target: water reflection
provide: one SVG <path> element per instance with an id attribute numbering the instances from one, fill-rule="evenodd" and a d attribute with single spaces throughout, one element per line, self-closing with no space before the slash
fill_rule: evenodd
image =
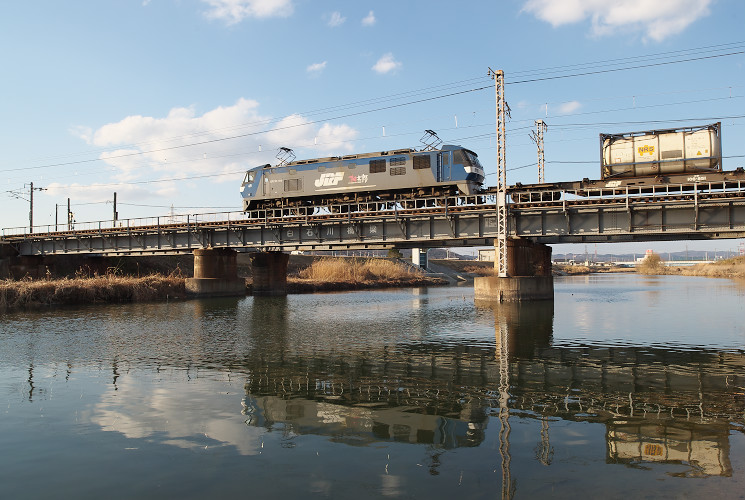
<path id="1" fill-rule="evenodd" d="M 558 419 L 603 423 L 606 427 L 607 462 L 642 468 L 657 463 L 684 465 L 685 470 L 670 474 L 689 477 L 732 476 L 729 454 L 729 432 L 736 428 L 729 423 L 740 420 L 745 405 L 740 390 L 744 379 L 745 357 L 741 354 L 694 352 L 679 352 L 641 348 L 559 348 L 551 346 L 553 303 L 504 304 L 476 303 L 482 307 L 490 307 L 494 312 L 497 361 L 500 366 L 500 449 L 503 482 L 502 498 L 513 498 L 515 485 L 511 478 L 509 444 L 509 411 L 520 418 L 538 418 L 541 423 L 540 439 L 535 450 L 535 457 L 542 465 L 551 466 L 555 447 L 550 443 L 549 422 Z M 503 392 L 509 386 L 509 401 Z"/>
<path id="2" fill-rule="evenodd" d="M 577 471 L 592 478 L 592 456 L 612 472 L 656 471 L 658 475 L 694 477 L 735 477 L 744 455 L 730 443 L 745 431 L 745 355 L 742 351 L 612 343 L 566 344 L 553 302 L 509 304 L 471 303 L 456 291 L 419 291 L 304 297 L 263 297 L 105 308 L 92 312 L 68 311 L 51 318 L 30 315 L 32 327 L 24 329 L 25 317 L 0 325 L 0 374 L 9 374 L 25 402 L 40 404 L 53 378 L 75 385 L 83 377 L 100 378 L 94 404 L 69 402 L 80 419 L 142 446 L 142 441 L 195 452 L 217 448 L 241 457 L 260 457 L 269 439 L 300 458 L 304 443 L 345 456 L 352 462 L 382 449 L 413 455 L 432 481 L 461 467 L 459 481 L 486 462 L 493 492 L 501 490 L 502 498 L 546 492 L 530 482 L 536 477 L 563 477 Z M 374 474 L 378 494 L 401 495 L 416 474 L 388 470 L 388 460 Z M 330 472 L 302 485 L 321 494 L 338 494 Z M 653 301 L 665 302 L 668 293 L 654 294 Z M 613 303 L 617 308 L 634 299 L 626 297 Z M 639 293 L 649 303 L 649 286 Z"/>
<path id="3" fill-rule="evenodd" d="M 556 419 L 605 424 L 608 462 L 638 467 L 656 463 L 683 464 L 688 468 L 684 475 L 732 475 L 728 440 L 732 422 L 741 420 L 745 406 L 740 390 L 744 382 L 745 358 L 742 354 L 627 347 L 553 347 L 553 302 L 520 304 L 477 305 L 490 308 L 494 315 L 495 341 L 494 348 L 467 347 L 429 341 L 348 351 L 341 357 L 328 357 L 322 352 L 295 348 L 291 354 L 281 333 L 264 344 L 265 350 L 245 360 L 244 368 L 250 374 L 243 403 L 248 425 L 271 429 L 280 423 L 297 435 L 311 434 L 326 436 L 332 441 L 362 447 L 382 440 L 428 445 L 432 451 L 481 445 L 492 416 L 499 425 L 499 449 L 502 456 L 504 496 L 511 497 L 516 487 L 510 476 L 510 422 L 515 418 L 540 420 L 540 433 L 537 437 L 536 460 L 550 467 L 557 445 L 550 442 L 550 423 Z M 255 315 L 254 333 L 264 327 L 265 311 Z M 281 307 L 270 314 L 282 319 Z"/>

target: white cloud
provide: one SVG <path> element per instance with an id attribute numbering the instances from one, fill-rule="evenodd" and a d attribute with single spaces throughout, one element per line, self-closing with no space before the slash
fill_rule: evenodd
<path id="1" fill-rule="evenodd" d="M 372 68 L 375 71 L 380 74 L 385 74 L 395 70 L 402 66 L 402 62 L 396 61 L 392 53 L 387 53 L 380 58 Z"/>
<path id="2" fill-rule="evenodd" d="M 346 18 L 342 16 L 341 12 L 335 11 L 330 14 L 330 16 L 328 22 L 327 21 L 328 26 L 333 27 L 337 27 L 343 24 L 346 20 Z"/>
<path id="3" fill-rule="evenodd" d="M 90 127 L 80 126 L 74 126 L 69 129 L 69 131 L 72 135 L 77 137 L 83 139 L 86 143 L 91 144 L 92 137 L 93 131 Z"/>
<path id="4" fill-rule="evenodd" d="M 246 18 L 255 18 L 286 17 L 291 15 L 294 11 L 292 0 L 202 0 L 202 2 L 207 4 L 211 8 L 204 14 L 210 19 L 215 19 L 224 21 L 228 24 L 235 24 L 240 22 Z"/>
<path id="5" fill-rule="evenodd" d="M 327 64 L 327 61 L 324 61 L 320 63 L 315 63 L 308 66 L 306 69 L 307 72 L 313 74 L 318 74 L 322 72 L 325 68 Z"/>
<path id="6" fill-rule="evenodd" d="M 562 114 L 570 114 L 576 111 L 581 108 L 582 104 L 576 100 L 572 101 L 561 103 L 559 107 L 559 112 Z"/>
<path id="7" fill-rule="evenodd" d="M 353 145 L 352 141 L 358 137 L 358 131 L 344 124 L 335 126 L 326 123 L 320 129 L 317 134 L 317 142 L 318 144 L 316 149 L 322 152 L 330 152 L 342 150 L 348 152 L 353 150 Z"/>
<path id="8" fill-rule="evenodd" d="M 302 144 L 306 142 L 315 135 L 313 127 L 309 122 L 309 120 L 298 114 L 294 114 L 281 119 L 266 135 L 267 140 L 278 147 L 288 147 L 292 148 L 297 144 Z"/>
<path id="9" fill-rule="evenodd" d="M 357 138 L 358 131 L 346 125 L 316 124 L 299 114 L 294 114 L 277 121 L 258 112 L 259 102 L 247 99 L 240 99 L 232 106 L 221 106 L 199 115 L 192 106 L 174 108 L 164 117 L 132 115 L 94 130 L 84 127 L 76 127 L 71 130 L 91 145 L 107 149 L 98 157 L 108 166 L 101 173 L 110 172 L 111 181 L 128 183 L 146 181 L 128 198 L 164 190 L 175 193 L 180 183 L 170 184 L 170 179 L 189 177 L 201 177 L 194 182 L 236 182 L 236 173 L 261 164 L 276 163 L 275 155 L 279 147 L 293 147 L 301 158 L 317 156 L 318 151 L 353 150 L 353 144 L 346 142 Z M 86 199 L 97 196 L 98 189 L 80 189 L 87 194 Z M 109 184 L 101 192 L 111 192 Z"/>
<path id="10" fill-rule="evenodd" d="M 696 20 L 709 14 L 709 6 L 713 0 L 616 0 L 612 2 L 604 0 L 527 0 L 522 10 L 530 13 L 555 27 L 591 19 L 593 36 L 611 35 L 621 30 L 642 30 L 645 37 L 658 41 L 681 32 Z"/>
<path id="11" fill-rule="evenodd" d="M 110 183 L 92 184 L 88 184 L 74 183 L 66 184 L 55 182 L 47 185 L 45 193 L 54 198 L 62 199 L 68 197 L 72 199 L 77 203 L 88 202 L 96 202 L 110 199 L 113 191 L 117 192 L 121 199 L 126 199 L 133 202 L 150 199 L 158 193 L 146 185 L 117 185 L 114 188 Z M 75 217 L 78 221 L 82 220 L 79 215 Z M 63 214 L 61 206 L 59 214 Z M 87 220 L 91 220 L 89 217 L 83 217 Z M 159 189 L 164 186 L 158 186 Z"/>
<path id="12" fill-rule="evenodd" d="M 376 21 L 376 18 L 373 11 L 371 10 L 370 10 L 367 16 L 362 19 L 361 24 L 364 26 L 371 26 L 375 25 Z"/>

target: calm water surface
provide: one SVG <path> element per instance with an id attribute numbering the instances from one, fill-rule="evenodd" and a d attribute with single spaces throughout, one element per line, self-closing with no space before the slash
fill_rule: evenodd
<path id="1" fill-rule="evenodd" d="M 0 488 L 2 498 L 214 498 L 217 494 L 254 498 L 576 498 L 579 493 L 588 498 L 741 498 L 745 497 L 745 287 L 732 281 L 700 278 L 602 275 L 556 279 L 554 303 L 493 306 L 474 302 L 472 288 L 439 288 L 105 306 L 0 314 Z"/>

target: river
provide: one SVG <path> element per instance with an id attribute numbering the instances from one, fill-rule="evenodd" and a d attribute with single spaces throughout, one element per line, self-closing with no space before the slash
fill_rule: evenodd
<path id="1" fill-rule="evenodd" d="M 3 414 L 0 420 L 0 482 L 4 498 L 310 498 L 574 498 L 579 494 L 589 498 L 743 498 L 745 477 L 745 285 L 729 280 L 673 276 L 650 277 L 624 274 L 556 278 L 554 302 L 494 305 L 475 302 L 472 287 L 450 287 L 183 301 L 148 304 L 102 305 L 0 314 L 0 392 Z"/>

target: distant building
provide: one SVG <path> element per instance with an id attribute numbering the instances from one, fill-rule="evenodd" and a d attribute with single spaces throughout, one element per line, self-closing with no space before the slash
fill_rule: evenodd
<path id="1" fill-rule="evenodd" d="M 479 250 L 478 251 L 478 261 L 485 261 L 494 262 L 495 258 L 495 249 L 481 249 Z"/>

